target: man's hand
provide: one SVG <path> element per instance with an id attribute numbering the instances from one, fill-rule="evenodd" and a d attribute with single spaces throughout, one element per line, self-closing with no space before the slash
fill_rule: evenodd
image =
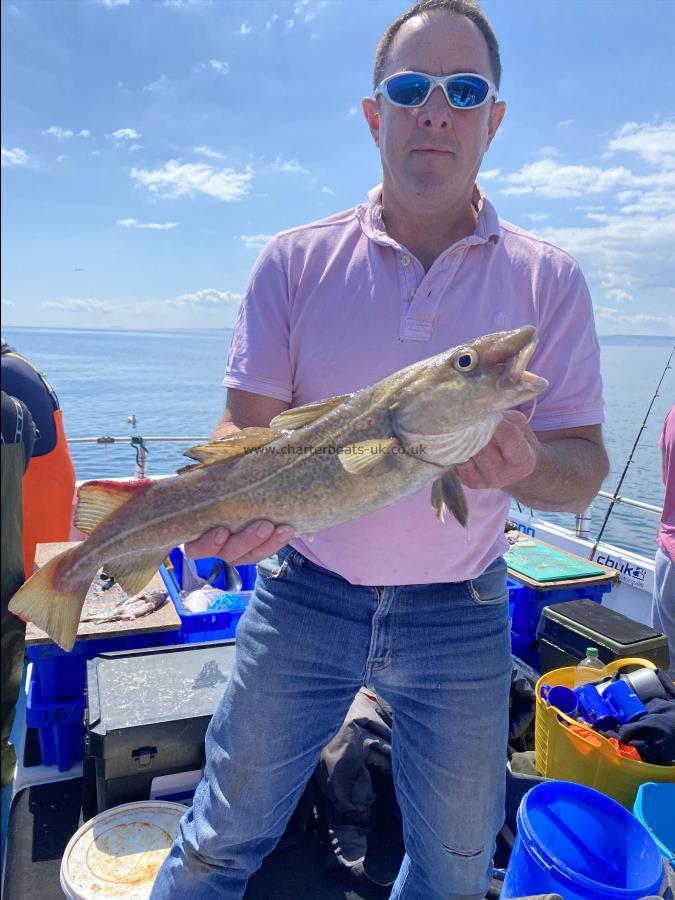
<path id="1" fill-rule="evenodd" d="M 256 563 L 265 558 L 274 554 L 294 537 L 294 529 L 286 525 L 276 526 L 268 521 L 262 520 L 254 522 L 239 532 L 231 532 L 224 527 L 212 528 L 195 540 L 184 545 L 186 554 L 193 558 L 218 557 L 233 565 Z"/>
<path id="2" fill-rule="evenodd" d="M 536 436 L 529 426 L 526 418 L 521 412 L 514 410 L 507 410 L 489 443 L 469 460 L 454 467 L 455 472 L 463 484 L 473 489 L 504 488 L 525 478 L 533 472 L 538 460 L 540 444 Z"/>

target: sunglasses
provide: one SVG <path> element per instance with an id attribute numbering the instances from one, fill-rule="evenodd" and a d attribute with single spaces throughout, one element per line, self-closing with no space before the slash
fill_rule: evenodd
<path id="1" fill-rule="evenodd" d="M 461 73 L 439 77 L 417 72 L 406 71 L 388 76 L 375 88 L 374 97 L 381 93 L 388 102 L 396 106 L 406 108 L 416 108 L 425 104 L 436 85 L 441 85 L 450 106 L 455 109 L 474 109 L 480 107 L 491 97 L 497 98 L 497 92 L 494 84 L 484 77 L 474 73 Z"/>

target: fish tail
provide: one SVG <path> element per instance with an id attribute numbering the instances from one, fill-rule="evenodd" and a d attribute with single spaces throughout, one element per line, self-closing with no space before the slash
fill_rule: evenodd
<path id="1" fill-rule="evenodd" d="M 79 548 L 72 548 L 58 555 L 41 567 L 14 595 L 9 604 L 9 610 L 23 620 L 31 622 L 46 633 L 56 643 L 66 651 L 71 650 L 74 645 L 83 605 L 89 588 L 96 574 L 95 568 L 80 576 L 75 574 L 78 567 L 74 566 Z M 64 577 L 67 569 L 68 577 Z"/>

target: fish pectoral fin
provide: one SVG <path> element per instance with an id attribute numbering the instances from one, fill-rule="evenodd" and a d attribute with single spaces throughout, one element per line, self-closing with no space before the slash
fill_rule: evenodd
<path id="1" fill-rule="evenodd" d="M 91 534 L 95 528 L 111 515 L 135 497 L 145 492 L 149 487 L 151 482 L 147 480 L 127 482 L 121 482 L 110 480 L 87 481 L 78 489 L 78 503 L 75 522 L 78 529 L 86 534 Z"/>
<path id="2" fill-rule="evenodd" d="M 446 509 L 451 512 L 462 527 L 466 527 L 468 520 L 468 506 L 462 485 L 454 471 L 450 468 L 443 476 L 433 482 L 431 493 L 431 502 L 439 520 L 443 522 Z"/>
<path id="3" fill-rule="evenodd" d="M 199 466 L 187 466 L 178 473 L 191 469 L 223 462 L 235 458 L 272 442 L 280 437 L 279 432 L 270 428 L 253 427 L 242 430 L 222 440 L 206 445 L 199 445 L 186 450 L 183 455 L 198 461 Z"/>
<path id="4" fill-rule="evenodd" d="M 173 547 L 169 547 L 161 549 L 154 548 L 131 554 L 106 561 L 105 569 L 130 597 L 141 592 L 152 579 L 157 572 L 161 563 Z"/>
<path id="5" fill-rule="evenodd" d="M 358 442 L 346 446 L 338 451 L 338 457 L 345 470 L 351 474 L 361 474 L 376 475 L 383 474 L 391 470 L 395 463 L 395 453 L 403 452 L 403 448 L 397 438 L 389 437 L 390 438 L 377 439 Z"/>
<path id="6" fill-rule="evenodd" d="M 287 410 L 273 418 L 270 423 L 270 428 L 278 430 L 294 430 L 314 422 L 346 401 L 351 398 L 352 394 L 345 394 L 314 402 L 295 408 Z"/>

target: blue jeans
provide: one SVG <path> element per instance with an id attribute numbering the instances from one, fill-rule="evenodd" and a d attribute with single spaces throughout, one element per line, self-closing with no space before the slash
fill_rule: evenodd
<path id="1" fill-rule="evenodd" d="M 201 900 L 242 898 L 248 879 L 276 844 L 325 746 L 338 730 L 358 688 L 367 683 L 393 707 L 392 759 L 398 799 L 403 817 L 406 855 L 390 897 L 399 900 L 482 899 L 490 883 L 495 839 L 503 821 L 511 659 L 505 562 L 500 558 L 473 582 L 379 588 L 354 585 L 314 564 L 289 546 L 259 565 L 255 592 L 237 630 L 236 665 L 206 734 L 206 770 L 177 839 L 156 880 L 150 900 Z"/>

